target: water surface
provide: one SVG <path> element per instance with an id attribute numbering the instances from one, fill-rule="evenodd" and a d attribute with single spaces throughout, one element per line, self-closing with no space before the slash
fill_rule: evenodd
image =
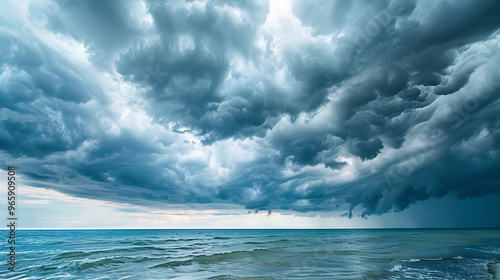
<path id="1" fill-rule="evenodd" d="M 7 264 L 0 272 L 0 278 L 11 279 L 380 279 L 492 279 L 492 273 L 500 261 L 500 229 L 479 229 L 423 230 L 25 230 L 17 232 L 17 273 L 7 272 Z M 7 242 L 3 241 L 1 251 L 3 257 L 8 252 Z M 8 232 L 1 231 L 6 237 Z"/>

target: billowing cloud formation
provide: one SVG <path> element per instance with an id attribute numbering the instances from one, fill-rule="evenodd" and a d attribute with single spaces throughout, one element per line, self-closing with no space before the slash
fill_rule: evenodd
<path id="1" fill-rule="evenodd" d="M 34 185 L 56 189 L 72 195 L 162 207 L 194 205 L 217 207 L 238 204 L 253 210 L 333 211 L 369 215 L 401 210 L 418 201 L 450 194 L 459 199 L 484 196 L 500 192 L 500 77 L 500 1 L 488 1 L 342 1 L 131 1 L 64 1 L 28 2 L 25 6 L 11 3 L 1 19 L 0 130 L 1 158 L 4 165 L 15 163 Z"/>

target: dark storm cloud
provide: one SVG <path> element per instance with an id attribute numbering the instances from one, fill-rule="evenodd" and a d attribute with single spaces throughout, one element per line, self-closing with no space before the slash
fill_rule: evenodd
<path id="1" fill-rule="evenodd" d="M 154 133 L 147 135 L 161 139 L 152 143 L 145 134 L 137 137 L 134 130 L 121 127 L 118 132 L 110 133 L 117 116 L 110 108 L 112 102 L 95 79 L 97 77 L 86 68 L 44 42 L 24 37 L 20 36 L 8 36 L 1 34 L 3 41 L 1 62 L 2 66 L 2 80 L 0 90 L 2 102 L 0 125 L 0 144 L 2 148 L 2 161 L 6 164 L 22 165 L 23 173 L 33 180 L 32 185 L 57 189 L 73 195 L 122 201 L 135 200 L 148 197 L 153 200 L 169 199 L 173 201 L 185 201 L 181 188 L 179 174 L 172 162 L 157 160 L 155 155 L 165 153 L 164 148 L 172 144 L 172 139 L 164 135 L 160 137 Z"/>
<path id="2" fill-rule="evenodd" d="M 251 60 L 257 51 L 255 47 L 256 32 L 266 18 L 267 8 L 265 3 L 254 2 L 250 3 L 236 2 L 210 1 L 206 3 L 169 3 L 154 1 L 146 3 L 160 39 L 148 45 L 138 45 L 120 56 L 117 66 L 119 72 L 133 81 L 152 88 L 147 95 L 150 105 L 148 109 L 157 120 L 166 118 L 176 120 L 181 124 L 200 130 L 202 134 L 210 134 L 215 130 L 213 137 L 230 137 L 245 126 L 265 126 L 267 114 L 260 111 L 260 107 L 265 106 L 263 96 L 254 93 L 252 88 L 240 88 L 238 94 L 226 93 L 220 88 L 229 73 L 231 60 L 237 57 Z M 148 69 L 157 69 L 157 75 L 145 77 Z"/>
<path id="3" fill-rule="evenodd" d="M 84 74 L 74 72 L 69 65 L 65 65 L 64 59 L 53 54 L 46 47 L 19 40 L 10 40 L 3 36 L 8 43 L 3 50 L 8 50 L 2 57 L 2 85 L 0 89 L 0 95 L 2 99 L 2 116 L 0 141 L 4 150 L 11 154 L 19 157 L 24 156 L 41 158 L 54 152 L 74 149 L 84 141 L 85 137 L 73 121 L 78 117 L 82 117 L 85 121 L 94 122 L 89 112 L 85 112 L 80 106 L 83 103 L 88 102 L 93 98 L 103 101 L 97 85 L 89 82 Z"/>
<path id="4" fill-rule="evenodd" d="M 0 94 L 2 99 L 0 135 L 3 162 L 19 161 L 30 178 L 40 186 L 51 186 L 73 195 L 148 205 L 152 202 L 216 204 L 235 203 L 254 210 L 345 211 L 347 216 L 380 214 L 392 211 L 401 211 L 418 201 L 451 195 L 459 199 L 478 197 L 500 192 L 500 178 L 497 171 L 500 164 L 500 81 L 495 73 L 500 73 L 500 3 L 496 1 L 356 1 L 293 1 L 290 11 L 266 2 L 227 1 L 119 1 L 60 1 L 42 24 L 46 32 L 84 44 L 90 63 L 84 65 L 74 62 L 55 47 L 37 37 L 25 41 L 11 20 L 5 20 L 0 49 L 2 67 Z M 106 83 L 125 84 L 131 95 L 120 100 L 120 90 Z M 27 9 L 37 9 L 32 2 Z"/>
<path id="5" fill-rule="evenodd" d="M 339 81 L 346 73 L 345 65 L 338 65 L 337 58 L 328 55 L 329 49 L 306 42 L 298 46 L 290 46 L 283 50 L 287 69 L 286 75 L 297 81 L 295 90 L 284 89 L 283 85 L 274 80 L 276 72 L 280 70 L 277 65 L 269 63 L 270 56 L 257 47 L 260 29 L 266 18 L 268 8 L 266 2 L 228 4 L 232 2 L 209 1 L 203 4 L 179 5 L 153 2 L 147 4 L 160 38 L 157 42 L 132 48 L 120 56 L 117 66 L 119 73 L 140 84 L 152 87 L 146 97 L 149 102 L 148 111 L 157 119 L 174 119 L 182 125 L 190 126 L 204 136 L 207 143 L 231 137 L 263 136 L 276 122 L 283 113 L 296 116 L 302 112 L 309 112 L 315 110 L 324 102 L 327 95 L 327 88 Z M 246 62 L 257 68 L 253 73 L 240 70 L 234 65 L 240 61 Z M 148 69 L 157 69 L 153 79 L 147 73 Z"/>
<path id="6" fill-rule="evenodd" d="M 107 1 L 89 0 L 91 1 L 77 1 L 61 0 L 54 3 L 50 2 L 40 3 L 35 2 L 30 7 L 30 11 L 33 15 L 41 17 L 47 22 L 47 26 L 54 32 L 71 35 L 77 41 L 84 42 L 89 49 L 90 58 L 97 66 L 112 67 L 115 57 L 119 51 L 126 50 L 134 40 L 145 36 L 148 32 L 146 22 L 140 20 L 141 14 L 141 1 L 117 1 L 113 0 Z"/>

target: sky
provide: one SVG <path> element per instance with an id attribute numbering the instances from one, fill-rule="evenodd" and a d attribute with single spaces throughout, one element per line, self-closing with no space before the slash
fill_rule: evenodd
<path id="1" fill-rule="evenodd" d="M 327 228 L 392 227 L 500 227 L 500 1 L 418 0 L 338 1 L 322 0 L 220 1 L 91 0 L 2 1 L 0 20 L 0 172 L 6 183 L 7 166 L 16 166 L 18 181 L 18 214 L 21 228 Z M 6 189 L 0 198 L 6 204 Z"/>

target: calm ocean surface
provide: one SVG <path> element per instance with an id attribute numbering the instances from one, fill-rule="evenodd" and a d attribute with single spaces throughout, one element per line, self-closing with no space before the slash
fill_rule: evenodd
<path id="1" fill-rule="evenodd" d="M 16 249 L 17 273 L 7 272 L 7 231 L 0 231 L 4 236 L 1 251 L 3 258 L 0 279 L 244 279 L 485 279 L 494 279 L 491 273 L 496 269 L 500 260 L 500 229 L 476 229 L 472 230 L 67 230 L 49 231 L 31 230 L 17 231 Z"/>

